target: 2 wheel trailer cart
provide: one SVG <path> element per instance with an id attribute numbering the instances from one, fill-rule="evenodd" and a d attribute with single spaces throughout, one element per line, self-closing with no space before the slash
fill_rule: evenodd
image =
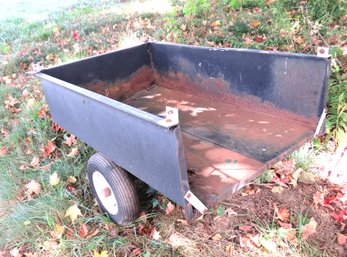
<path id="1" fill-rule="evenodd" d="M 205 211 L 207 207 L 226 198 L 244 186 L 269 167 L 317 135 L 324 132 L 325 109 L 330 58 L 299 54 L 239 49 L 213 48 L 151 42 L 132 47 L 43 70 L 35 75 L 40 78 L 54 121 L 98 151 L 88 162 L 87 171 L 92 190 L 102 210 L 106 212 L 112 220 L 121 225 L 129 224 L 137 218 L 139 207 L 136 189 L 128 172 L 157 190 L 182 207 L 188 220 L 192 220 L 195 214 Z"/>

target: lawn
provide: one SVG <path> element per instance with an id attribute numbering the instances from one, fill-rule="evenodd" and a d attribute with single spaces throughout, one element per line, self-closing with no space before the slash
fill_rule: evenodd
<path id="1" fill-rule="evenodd" d="M 9 11 L 0 21 L 0 256 L 161 256 L 347 256 L 347 211 L 346 207 L 347 179 L 340 164 L 339 178 L 326 172 L 335 153 L 342 147 L 346 137 L 347 117 L 347 13 L 345 1 L 285 0 L 166 0 L 106 1 L 85 1 L 68 5 L 57 5 L 58 10 L 27 4 L 16 13 L 10 4 Z M 181 209 L 159 193 L 139 182 L 142 212 L 134 224 L 124 227 L 118 226 L 100 211 L 91 193 L 86 176 L 86 162 L 95 151 L 52 120 L 40 83 L 31 73 L 37 70 L 134 45 L 149 40 L 154 40 L 206 46 L 245 48 L 315 54 L 318 46 L 329 47 L 331 56 L 327 124 L 327 133 L 307 144 L 265 172 L 252 183 L 226 201 L 210 208 L 204 216 L 189 224 L 185 220 Z"/>

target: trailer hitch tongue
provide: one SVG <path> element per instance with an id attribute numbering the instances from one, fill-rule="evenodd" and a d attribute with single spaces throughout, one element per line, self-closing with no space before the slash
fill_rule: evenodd
<path id="1" fill-rule="evenodd" d="M 189 190 L 188 190 L 185 195 L 184 198 L 197 210 L 202 214 L 204 214 L 208 209 L 193 193 Z"/>

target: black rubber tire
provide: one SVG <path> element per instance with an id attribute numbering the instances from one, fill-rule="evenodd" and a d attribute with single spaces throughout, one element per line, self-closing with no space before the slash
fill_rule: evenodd
<path id="1" fill-rule="evenodd" d="M 133 182 L 126 171 L 111 161 L 107 160 L 102 154 L 96 153 L 88 160 L 87 171 L 88 177 L 93 195 L 94 195 L 100 207 L 104 212 L 108 214 L 109 218 L 116 223 L 123 226 L 131 224 L 138 218 L 139 210 L 139 202 L 137 193 Z M 106 208 L 103 205 L 96 192 L 93 180 L 93 173 L 98 170 L 104 177 L 110 186 L 112 190 L 117 201 L 118 207 L 118 212 L 114 215 L 108 212 Z"/>

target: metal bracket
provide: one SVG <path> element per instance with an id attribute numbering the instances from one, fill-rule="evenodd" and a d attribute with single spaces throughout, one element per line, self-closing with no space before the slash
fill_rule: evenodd
<path id="1" fill-rule="evenodd" d="M 166 107 L 165 114 L 165 118 L 157 122 L 158 124 L 169 128 L 175 126 L 179 124 L 179 121 L 178 110 L 179 109 L 167 106 Z"/>
<path id="2" fill-rule="evenodd" d="M 184 198 L 197 210 L 202 214 L 204 214 L 208 209 L 193 193 L 189 190 L 188 190 L 185 195 Z"/>
<path id="3" fill-rule="evenodd" d="M 317 52 L 317 56 L 320 57 L 326 58 L 330 58 L 332 56 L 329 53 L 329 48 L 323 47 L 318 47 Z"/>
<path id="4" fill-rule="evenodd" d="M 325 119 L 325 118 L 327 114 L 327 110 L 325 107 L 324 109 L 317 125 L 314 135 L 314 137 L 318 137 L 317 136 L 321 130 L 321 128 Z"/>

